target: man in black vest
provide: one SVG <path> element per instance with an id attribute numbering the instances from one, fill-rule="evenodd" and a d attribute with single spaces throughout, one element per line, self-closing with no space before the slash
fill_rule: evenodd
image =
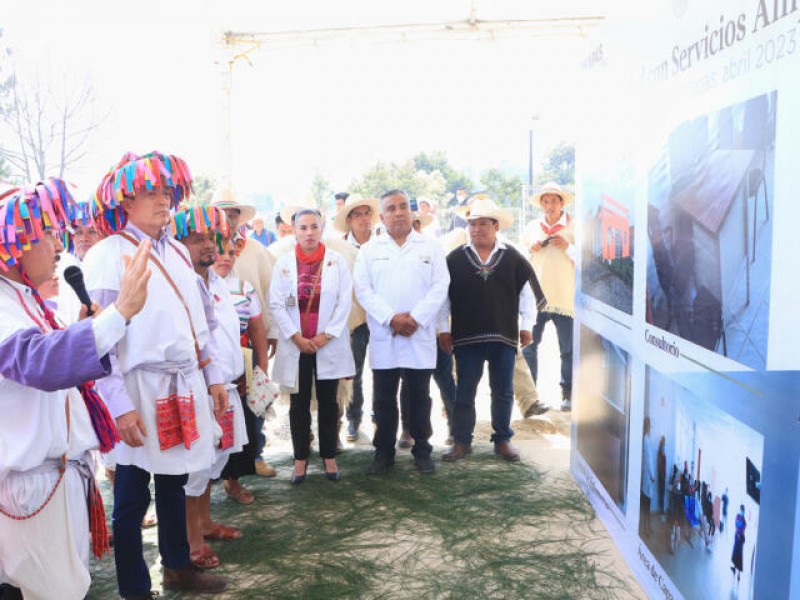
<path id="1" fill-rule="evenodd" d="M 455 353 L 457 376 L 457 389 L 452 428 L 455 444 L 442 458 L 446 461 L 458 461 L 470 453 L 475 421 L 475 400 L 477 387 L 482 375 L 484 362 L 488 362 L 491 392 L 492 438 L 496 454 L 509 461 L 519 461 L 519 455 L 509 442 L 514 432 L 509 428 L 513 403 L 513 373 L 518 342 L 524 347 L 531 342 L 530 329 L 535 318 L 535 302 L 529 282 L 534 275 L 530 264 L 518 251 L 497 238 L 498 231 L 513 224 L 513 216 L 507 211 L 499 208 L 485 194 L 474 199 L 467 214 L 470 242 L 451 252 L 446 259 L 451 279 L 445 310 L 449 308 L 451 323 L 443 316 L 440 328 L 439 342 L 443 351 Z"/>

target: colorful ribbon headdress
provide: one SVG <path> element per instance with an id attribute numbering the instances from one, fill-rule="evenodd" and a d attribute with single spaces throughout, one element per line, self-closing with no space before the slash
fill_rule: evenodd
<path id="1" fill-rule="evenodd" d="M 182 205 L 171 219 L 170 224 L 170 230 L 173 237 L 179 240 L 186 237 L 191 232 L 204 233 L 213 231 L 218 249 L 222 252 L 231 235 L 230 225 L 223 210 L 213 206 L 206 206 L 198 205 L 194 206 Z"/>
<path id="2" fill-rule="evenodd" d="M 81 201 L 69 206 L 70 214 L 70 222 L 74 228 L 83 227 L 94 227 L 91 215 L 88 201 Z M 62 240 L 65 250 L 71 254 L 74 254 L 74 236 L 75 232 L 68 229 L 64 231 Z"/>
<path id="3" fill-rule="evenodd" d="M 17 266 L 24 283 L 29 287 L 52 329 L 61 329 L 61 325 L 43 302 L 35 287 L 19 263 L 19 257 L 51 232 L 59 234 L 71 228 L 78 213 L 78 208 L 67 187 L 66 183 L 58 179 L 52 178 L 36 184 L 11 190 L 0 196 L 0 266 L 6 272 L 9 266 Z M 93 389 L 93 382 L 88 382 L 78 387 L 85 402 L 102 451 L 108 452 L 119 439 L 114 423 L 102 400 Z"/>
<path id="4" fill-rule="evenodd" d="M 9 266 L 16 266 L 21 255 L 51 231 L 60 234 L 71 228 L 76 209 L 75 202 L 65 182 L 54 177 L 39 183 L 9 190 L 0 196 L 0 272 L 6 272 Z"/>
<path id="5" fill-rule="evenodd" d="M 141 157 L 131 152 L 126 152 L 120 161 L 103 178 L 90 204 L 90 208 L 96 228 L 105 235 L 109 235 L 124 228 L 128 218 L 122 208 L 122 202 L 125 196 L 133 196 L 140 190 L 151 190 L 161 186 L 167 186 L 172 192 L 171 210 L 176 210 L 181 202 L 192 193 L 192 178 L 188 167 L 184 161 L 177 157 L 154 151 Z"/>

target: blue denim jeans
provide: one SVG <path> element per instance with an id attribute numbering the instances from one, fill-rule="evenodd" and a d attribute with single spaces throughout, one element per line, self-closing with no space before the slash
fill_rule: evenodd
<path id="1" fill-rule="evenodd" d="M 488 362 L 491 397 L 491 417 L 493 432 L 491 439 L 495 444 L 508 441 L 514 433 L 510 426 L 514 398 L 513 389 L 513 374 L 516 352 L 516 348 L 500 342 L 486 342 L 459 346 L 454 349 L 457 373 L 456 400 L 452 427 L 454 440 L 459 443 L 471 445 L 476 419 L 475 402 L 478 385 L 483 373 L 484 362 Z"/>
<path id="2" fill-rule="evenodd" d="M 547 321 L 552 321 L 556 329 L 559 347 L 561 363 L 561 376 L 560 383 L 562 390 L 562 398 L 571 400 L 572 380 L 573 334 L 573 317 L 547 312 L 538 312 L 537 319 L 532 331 L 532 343 L 522 351 L 531 373 L 532 378 L 536 383 L 538 374 L 538 347 L 541 341 L 544 328 Z"/>
<path id="3" fill-rule="evenodd" d="M 353 423 L 357 426 L 361 423 L 363 416 L 364 395 L 363 390 L 363 373 L 369 339 L 370 335 L 368 325 L 364 323 L 353 330 L 350 335 L 351 348 L 355 364 L 355 375 L 353 380 L 352 395 L 350 402 L 347 407 L 346 413 L 348 422 Z"/>
<path id="4" fill-rule="evenodd" d="M 119 594 L 124 597 L 143 596 L 151 591 L 151 581 L 148 566 L 144 560 L 141 525 L 150 502 L 149 485 L 151 474 L 133 465 L 117 465 L 115 477 L 113 517 L 114 553 Z M 189 546 L 187 538 L 184 486 L 188 479 L 187 475 L 163 475 L 155 474 L 154 478 L 159 550 L 163 567 L 178 569 L 190 566 Z"/>
<path id="5" fill-rule="evenodd" d="M 373 405 L 376 428 L 373 443 L 377 454 L 391 458 L 395 453 L 399 417 L 398 402 L 398 390 L 401 378 L 408 391 L 407 420 L 410 433 L 415 442 L 412 453 L 415 457 L 429 456 L 433 448 L 428 441 L 432 433 L 430 416 L 431 410 L 431 401 L 429 392 L 431 369 L 397 369 L 373 369 Z"/>
<path id="6" fill-rule="evenodd" d="M 446 412 L 449 429 L 452 435 L 453 417 L 457 392 L 456 383 L 453 376 L 453 355 L 442 351 L 437 345 L 437 364 L 433 374 L 433 378 L 439 389 L 442 402 Z"/>

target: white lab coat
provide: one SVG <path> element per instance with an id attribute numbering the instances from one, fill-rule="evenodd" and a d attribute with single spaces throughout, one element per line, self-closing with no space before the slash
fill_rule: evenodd
<path id="1" fill-rule="evenodd" d="M 352 279 L 347 261 L 337 252 L 326 247 L 321 274 L 321 291 L 317 333 L 326 333 L 334 336 L 324 347 L 317 351 L 317 378 L 323 380 L 351 377 L 356 373 L 350 343 L 349 330 L 347 326 L 352 303 Z M 300 351 L 290 337 L 301 330 L 299 306 L 297 301 L 298 293 L 297 261 L 295 252 L 281 255 L 276 262 L 270 287 L 270 310 L 279 330 L 279 340 L 272 371 L 272 379 L 281 386 L 297 389 Z M 294 302 L 288 301 L 291 294 Z"/>
<path id="2" fill-rule="evenodd" d="M 411 368 L 416 369 L 434 369 L 436 365 L 436 330 L 438 314 L 447 295 L 450 279 L 443 248 L 439 242 L 412 231 L 401 248 L 389 235 L 375 236 L 359 250 L 354 271 L 354 285 L 357 298 L 366 311 L 370 334 L 369 354 L 371 369 Z M 393 335 L 389 322 L 396 313 L 409 312 L 420 326 L 412 336 Z"/>

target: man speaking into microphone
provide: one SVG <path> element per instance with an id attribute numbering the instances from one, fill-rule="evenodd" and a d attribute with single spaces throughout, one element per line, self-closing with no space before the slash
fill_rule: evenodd
<path id="1" fill-rule="evenodd" d="M 112 419 L 90 380 L 107 375 L 110 370 L 108 351 L 125 333 L 126 323 L 140 312 L 145 302 L 149 275 L 147 260 L 149 244 L 128 253 L 115 302 L 93 316 L 64 329 L 36 291 L 39 286 L 53 277 L 56 263 L 53 235 L 60 235 L 69 224 L 71 197 L 63 181 L 53 179 L 19 189 L 13 189 L 0 198 L 0 420 L 0 598 L 34 600 L 58 597 L 67 600 L 84 599 L 90 585 L 89 562 L 90 539 L 96 557 L 109 548 L 101 499 L 93 484 L 94 465 L 89 451 L 97 449 L 107 453 L 118 438 Z M 87 511 L 87 489 L 90 503 Z"/>
<path id="2" fill-rule="evenodd" d="M 91 317 L 94 313 L 92 302 L 86 289 L 82 270 L 77 266 L 73 265 L 64 270 L 64 278 L 76 294 L 82 305 L 86 307 L 86 315 Z"/>

